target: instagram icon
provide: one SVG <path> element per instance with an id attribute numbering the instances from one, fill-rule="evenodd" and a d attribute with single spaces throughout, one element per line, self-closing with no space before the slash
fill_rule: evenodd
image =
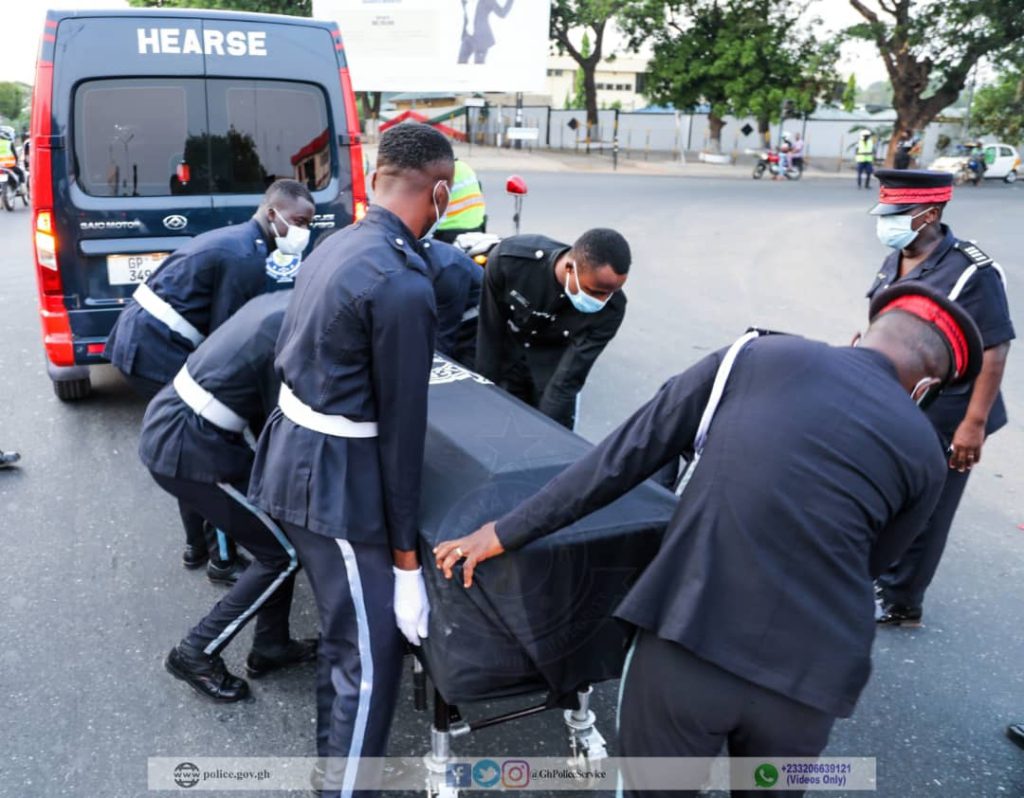
<path id="1" fill-rule="evenodd" d="M 503 763 L 501 777 L 503 786 L 508 789 L 522 789 L 528 786 L 530 782 L 530 771 L 528 763 L 523 760 L 507 760 Z"/>

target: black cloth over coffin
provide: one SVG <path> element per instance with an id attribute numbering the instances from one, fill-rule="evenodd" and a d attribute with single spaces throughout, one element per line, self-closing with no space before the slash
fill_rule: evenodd
<path id="1" fill-rule="evenodd" d="M 620 676 L 627 642 L 627 630 L 610 616 L 656 551 L 676 502 L 673 494 L 652 482 L 645 483 L 611 505 L 565 529 L 479 566 L 471 590 L 463 589 L 460 575 L 449 583 L 433 565 L 432 547 L 439 541 L 460 537 L 505 513 L 592 447 L 585 440 L 479 377 L 438 356 L 432 373 L 422 497 L 420 546 L 431 610 L 429 635 L 421 652 L 432 680 L 446 701 L 455 704 L 547 691 L 549 704 L 572 703 L 578 687 Z"/>

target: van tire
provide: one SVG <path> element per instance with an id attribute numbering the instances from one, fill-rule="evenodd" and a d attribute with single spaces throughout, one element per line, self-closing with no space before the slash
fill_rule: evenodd
<path id="1" fill-rule="evenodd" d="M 56 395 L 60 400 L 65 402 L 83 400 L 91 394 L 91 381 L 89 377 L 67 380 L 55 380 L 52 382 L 54 391 Z"/>

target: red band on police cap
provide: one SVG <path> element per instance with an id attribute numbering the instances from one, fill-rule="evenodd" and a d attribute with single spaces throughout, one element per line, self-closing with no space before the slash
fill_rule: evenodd
<path id="1" fill-rule="evenodd" d="M 914 205 L 930 203 L 940 203 L 949 201 L 952 197 L 952 186 L 921 188 L 895 188 L 883 186 L 880 188 L 879 201 L 884 204 L 905 205 Z"/>
<path id="2" fill-rule="evenodd" d="M 879 316 L 891 310 L 902 310 L 936 326 L 950 346 L 954 357 L 954 376 L 957 377 L 965 372 L 968 360 L 968 344 L 965 334 L 954 318 L 936 302 L 929 298 L 921 295 L 910 294 L 899 297 L 887 305 L 876 315 Z"/>

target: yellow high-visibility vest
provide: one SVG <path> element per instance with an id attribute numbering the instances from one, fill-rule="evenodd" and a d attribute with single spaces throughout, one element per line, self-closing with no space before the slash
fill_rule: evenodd
<path id="1" fill-rule="evenodd" d="M 456 160 L 449 204 L 444 217 L 438 227 L 439 230 L 473 230 L 483 225 L 487 213 L 481 187 L 476 175 L 472 168 L 462 160 Z"/>
<path id="2" fill-rule="evenodd" d="M 9 139 L 0 138 L 0 166 L 5 167 L 13 167 L 17 165 L 17 160 L 12 143 Z"/>
<path id="3" fill-rule="evenodd" d="M 857 145 L 855 161 L 859 163 L 862 162 L 869 163 L 874 161 L 874 146 L 870 136 L 869 138 L 860 140 Z"/>

